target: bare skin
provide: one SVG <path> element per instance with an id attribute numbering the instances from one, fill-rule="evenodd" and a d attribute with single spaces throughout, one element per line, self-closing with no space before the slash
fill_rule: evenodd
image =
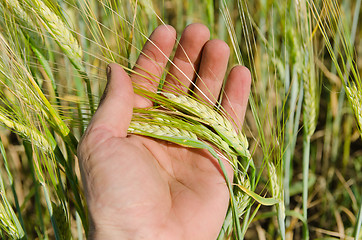
<path id="1" fill-rule="evenodd" d="M 107 90 L 104 94 L 103 99 L 78 147 L 78 155 L 89 211 L 91 224 L 90 239 L 216 239 L 226 214 L 229 200 L 229 195 L 225 180 L 215 159 L 205 150 L 186 148 L 162 141 L 134 135 L 127 135 L 127 131 L 132 115 L 133 107 L 149 107 L 152 103 L 133 92 L 132 83 L 145 84 L 151 90 L 156 90 L 157 83 L 151 83 L 134 74 L 130 76 L 117 64 L 110 64 Z M 195 81 L 197 85 L 214 103 L 219 94 L 226 71 L 230 51 L 225 42 L 218 40 L 209 40 L 210 34 L 207 28 L 200 24 L 192 24 L 185 29 L 177 49 L 173 61 L 185 75 L 173 66 L 169 71 L 183 83 L 177 85 L 186 90 L 190 85 L 190 79 Z M 143 48 L 144 55 L 140 54 L 135 71 L 149 76 L 157 80 L 161 75 L 174 46 L 176 37 L 175 30 L 169 26 L 158 26 L 149 38 L 154 44 L 148 41 Z M 247 104 L 250 88 L 250 73 L 245 67 L 235 66 L 227 77 L 226 93 L 222 103 L 225 110 L 235 119 L 238 127 L 242 124 Z M 167 76 L 166 89 L 176 82 L 171 76 Z M 225 162 L 229 177 L 232 178 L 232 168 Z M 195 69 L 202 80 L 198 79 L 194 71 Z"/>

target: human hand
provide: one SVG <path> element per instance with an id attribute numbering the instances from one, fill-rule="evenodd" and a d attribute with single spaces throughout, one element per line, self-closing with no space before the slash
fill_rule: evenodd
<path id="1" fill-rule="evenodd" d="M 134 107 L 147 107 L 152 106 L 151 102 L 134 93 L 132 83 L 145 86 L 152 91 L 156 91 L 157 81 L 161 76 L 174 45 L 176 37 L 175 30 L 169 26 L 159 26 L 152 34 L 143 49 L 134 69 L 138 74 L 133 73 L 130 77 L 118 64 L 110 64 L 108 68 L 108 83 L 101 102 L 88 127 L 78 147 L 78 155 L 89 211 L 91 228 L 90 239 L 216 239 L 223 223 L 228 206 L 229 194 L 223 175 L 217 162 L 206 150 L 186 148 L 168 142 L 135 135 L 127 135 L 127 130 L 131 120 Z M 209 99 L 215 103 L 220 91 L 227 67 L 229 55 L 229 47 L 221 40 L 209 40 L 210 34 L 207 28 L 200 24 L 192 24 L 184 30 L 173 60 L 175 66 L 171 66 L 170 73 L 166 78 L 165 89 L 175 84 L 185 92 L 191 85 L 189 79 L 195 80 L 199 90 L 195 90 L 196 94 Z M 250 72 L 244 67 L 236 66 L 231 71 L 228 77 L 222 104 L 225 110 L 236 122 L 238 128 L 243 121 L 250 89 Z M 232 168 L 225 162 L 230 180 L 233 174 Z M 139 75 L 147 75 L 156 81 L 147 81 Z M 175 76 L 180 82 L 176 81 L 171 75 Z M 200 95 L 201 90 L 206 96 Z"/>

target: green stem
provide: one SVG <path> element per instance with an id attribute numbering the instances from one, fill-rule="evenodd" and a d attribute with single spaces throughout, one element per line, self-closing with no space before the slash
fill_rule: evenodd
<path id="1" fill-rule="evenodd" d="M 1 139 L 0 137 L 0 148 L 1 154 L 3 158 L 5 168 L 8 176 L 9 182 L 9 183 L 11 186 L 12 194 L 13 192 L 14 201 L 17 213 L 19 217 L 19 221 L 22 229 L 24 238 L 26 238 L 27 233 L 26 232 L 23 219 L 21 212 L 19 203 L 17 195 L 15 188 L 15 184 L 14 183 L 12 174 L 11 174 L 7 159 L 5 149 Z M 21 229 L 19 228 L 18 228 L 19 230 Z"/>
<path id="2" fill-rule="evenodd" d="M 232 211 L 231 206 L 229 206 L 226 217 L 225 218 L 222 228 L 218 236 L 217 240 L 223 240 L 227 238 L 230 234 L 232 229 L 230 226 L 232 225 Z"/>
<path id="3" fill-rule="evenodd" d="M 308 205 L 307 207 L 308 199 L 308 180 L 309 170 L 310 150 L 310 136 L 306 133 L 304 134 L 303 145 L 303 196 L 302 194 L 303 202 L 303 216 L 305 221 L 303 225 L 303 239 L 305 240 L 309 239 L 309 233 L 307 221 L 307 211 Z"/>
<path id="4" fill-rule="evenodd" d="M 246 232 L 248 228 L 249 224 L 250 213 L 252 204 L 251 204 L 248 206 L 243 218 L 242 230 L 241 239 L 243 239 Z"/>
<path id="5" fill-rule="evenodd" d="M 360 239 L 359 237 L 362 226 L 362 202 L 361 202 L 359 211 L 355 227 L 354 234 L 354 240 L 356 240 Z"/>
<path id="6" fill-rule="evenodd" d="M 56 159 L 60 164 L 64 166 L 66 176 L 75 199 L 74 199 L 73 203 L 75 204 L 75 207 L 82 221 L 84 229 L 85 232 L 88 233 L 88 226 L 87 215 L 85 211 L 84 204 L 82 200 L 82 198 L 80 194 L 80 190 L 77 178 L 72 168 L 69 164 L 65 159 L 58 145 L 54 150 L 54 155 Z"/>
<path id="7" fill-rule="evenodd" d="M 286 232 L 285 227 L 285 207 L 283 207 L 283 203 L 279 203 L 278 205 L 277 203 L 277 217 L 279 225 L 280 235 L 282 240 L 285 240 L 286 237 L 285 236 Z"/>
<path id="8" fill-rule="evenodd" d="M 45 198 L 47 207 L 49 212 L 51 223 L 53 227 L 55 238 L 56 240 L 60 240 L 59 230 L 53 215 L 53 212 L 52 203 L 50 199 L 49 192 L 45 184 L 45 183 L 42 182 L 41 185 L 42 186 Z"/>
<path id="9" fill-rule="evenodd" d="M 86 84 L 86 90 L 88 98 L 91 115 L 93 115 L 95 111 L 94 106 L 94 102 L 92 93 L 90 80 L 86 72 L 84 71 L 78 70 L 81 75 L 82 79 L 84 79 L 84 80 Z"/>
<path id="10" fill-rule="evenodd" d="M 83 240 L 83 232 L 82 225 L 82 221 L 78 212 L 76 212 L 76 218 L 77 232 L 78 240 Z"/>
<path id="11" fill-rule="evenodd" d="M 34 206 L 38 221 L 39 225 L 38 225 L 42 234 L 41 239 L 48 240 L 48 236 L 45 230 L 44 222 L 43 219 L 41 199 L 41 195 L 39 191 L 39 183 L 36 178 L 36 175 L 34 167 L 34 163 L 32 157 L 33 152 L 32 149 L 31 143 L 24 141 L 23 143 L 25 151 L 25 153 L 27 157 L 30 170 L 34 186 L 35 192 L 34 196 L 35 206 Z"/>

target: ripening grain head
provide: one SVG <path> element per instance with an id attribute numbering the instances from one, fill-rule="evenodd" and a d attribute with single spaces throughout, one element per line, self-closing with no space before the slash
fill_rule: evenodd
<path id="1" fill-rule="evenodd" d="M 47 6 L 43 1 L 39 0 L 31 0 L 32 5 L 29 6 L 32 10 L 39 18 L 43 25 L 52 36 L 59 46 L 64 52 L 75 67 L 80 71 L 84 71 L 82 63 L 83 57 L 83 52 L 78 42 L 73 35 L 66 25 L 61 19 L 58 15 L 57 15 L 50 9 Z"/>
<path id="2" fill-rule="evenodd" d="M 361 89 L 358 89 L 356 85 L 357 84 L 351 83 L 347 86 L 345 87 L 348 98 L 349 99 L 357 121 L 357 124 L 361 133 L 362 133 L 362 93 Z"/>

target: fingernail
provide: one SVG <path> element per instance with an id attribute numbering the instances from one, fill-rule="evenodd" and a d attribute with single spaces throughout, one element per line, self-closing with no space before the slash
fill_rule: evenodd
<path id="1" fill-rule="evenodd" d="M 106 69 L 107 81 L 111 80 L 110 79 L 111 73 L 111 67 L 108 65 Z"/>
<path id="2" fill-rule="evenodd" d="M 111 72 L 111 67 L 108 65 L 106 69 L 107 82 L 103 93 L 99 103 L 99 107 L 101 105 L 105 98 L 107 94 L 108 90 L 109 82 L 110 82 Z"/>

